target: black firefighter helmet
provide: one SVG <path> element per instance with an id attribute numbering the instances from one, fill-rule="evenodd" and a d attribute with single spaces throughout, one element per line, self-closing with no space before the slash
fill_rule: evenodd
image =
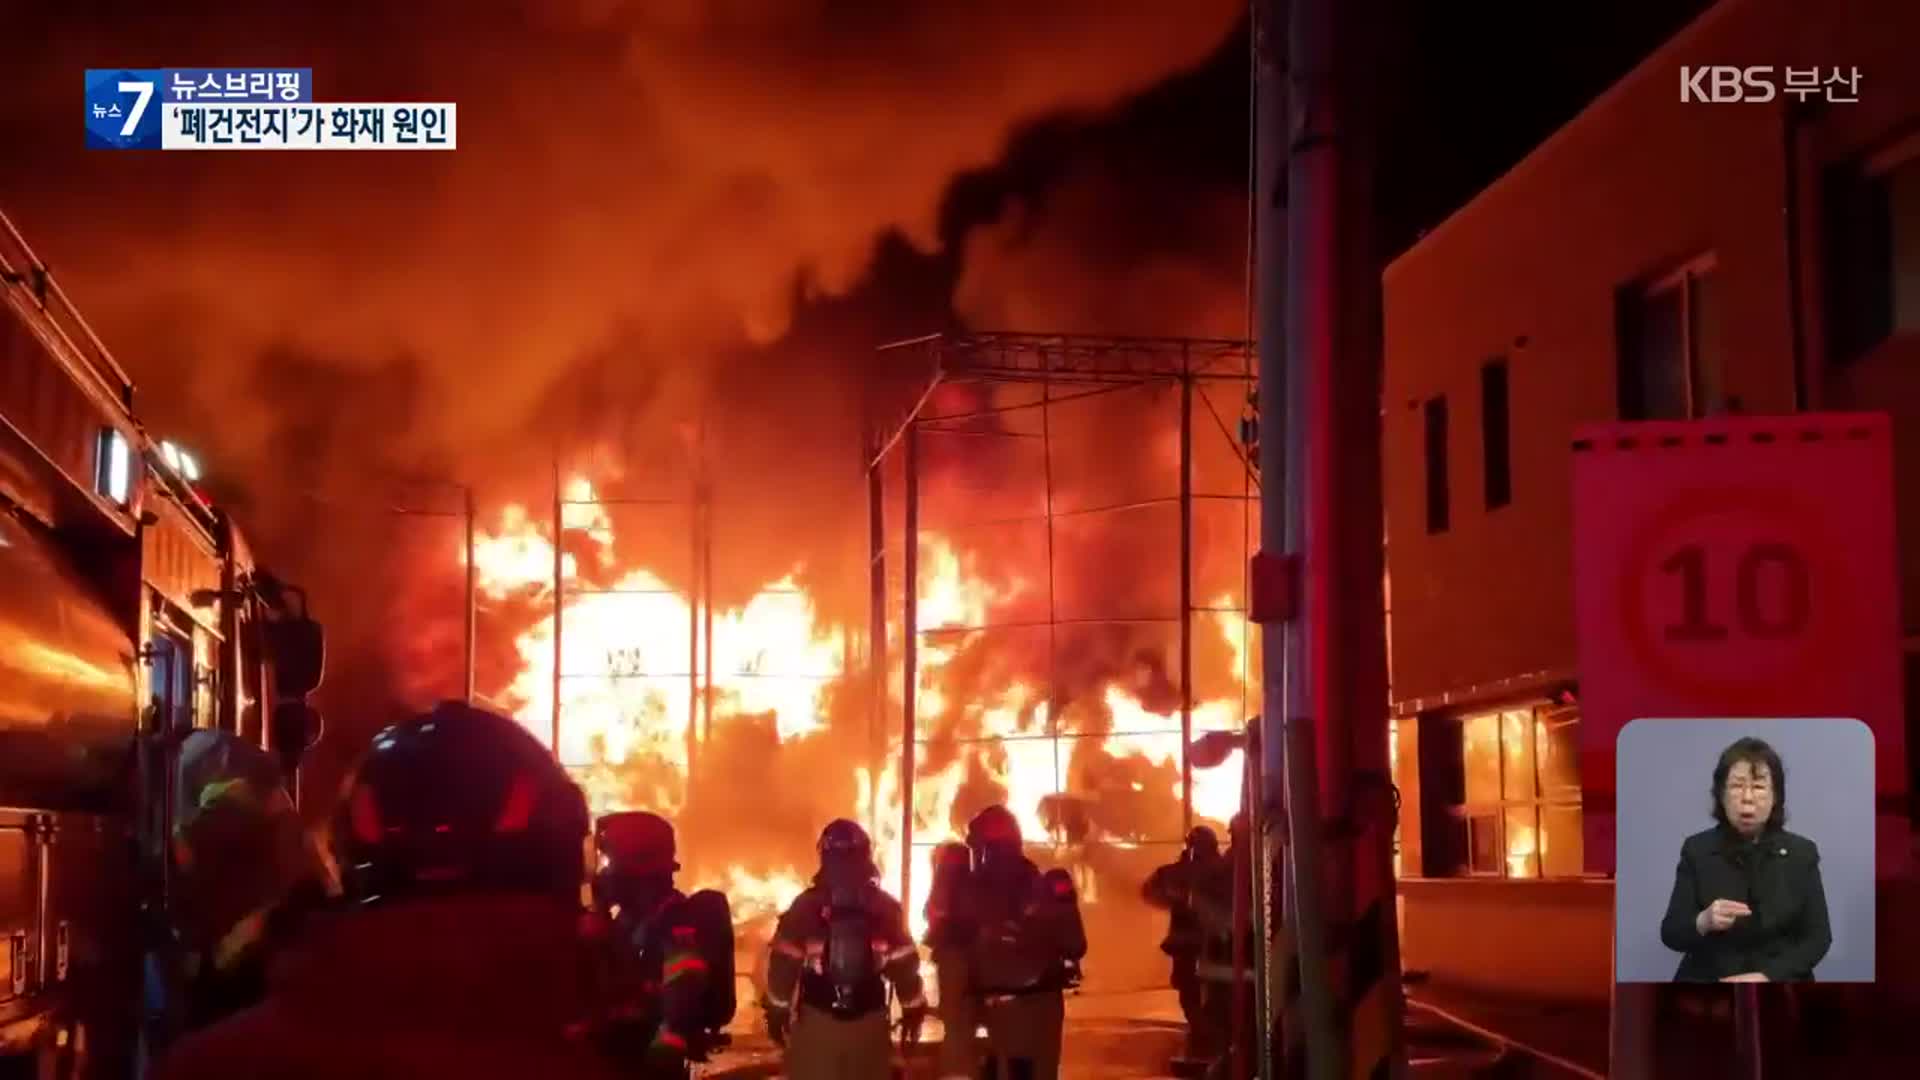
<path id="1" fill-rule="evenodd" d="M 673 893 L 674 874 L 679 870 L 675 829 L 665 817 L 646 811 L 624 811 L 602 815 L 595 823 L 595 848 L 601 862 L 593 877 L 593 894 L 596 907 L 607 909 L 615 907 L 649 910 Z"/>
<path id="2" fill-rule="evenodd" d="M 853 877 L 868 880 L 879 877 L 879 870 L 873 859 L 873 849 L 870 835 L 857 823 L 847 819 L 838 819 L 831 822 L 823 829 L 817 843 L 822 872 L 844 868 Z"/>
<path id="3" fill-rule="evenodd" d="M 1209 827 L 1202 825 L 1191 828 L 1186 838 L 1184 852 L 1188 858 L 1194 860 L 1212 859 L 1220 854 L 1220 846 L 1217 833 Z"/>
<path id="4" fill-rule="evenodd" d="M 576 899 L 585 876 L 584 856 L 590 818 L 584 796 L 542 744 L 511 719 L 457 702 L 449 702 L 379 732 L 357 768 L 334 824 L 334 847 L 349 898 L 365 903 L 424 894 L 485 892 L 550 895 L 558 899 Z"/>
<path id="5" fill-rule="evenodd" d="M 677 860 L 676 834 L 672 824 L 662 816 L 646 811 L 624 811 L 602 815 L 595 825 L 596 847 L 609 869 L 621 874 L 644 875 L 671 875 L 681 868 Z"/>
<path id="6" fill-rule="evenodd" d="M 1018 820 L 1005 806 L 996 804 L 983 809 L 972 818 L 968 826 L 966 843 L 973 855 L 977 866 L 1022 854 L 1023 840 Z"/>

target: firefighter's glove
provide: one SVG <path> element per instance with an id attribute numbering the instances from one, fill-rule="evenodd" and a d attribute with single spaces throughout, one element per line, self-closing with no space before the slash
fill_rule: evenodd
<path id="1" fill-rule="evenodd" d="M 782 1048 L 786 1047 L 791 1020 L 789 1010 L 769 1005 L 766 1010 L 766 1025 L 769 1038 L 778 1046 Z"/>
<path id="2" fill-rule="evenodd" d="M 923 1005 L 903 1009 L 900 1025 L 900 1040 L 903 1047 L 916 1046 L 920 1041 L 928 1009 Z"/>

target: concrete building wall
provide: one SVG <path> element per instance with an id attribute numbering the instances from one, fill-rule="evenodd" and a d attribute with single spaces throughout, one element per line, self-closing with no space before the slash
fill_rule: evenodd
<path id="1" fill-rule="evenodd" d="M 1502 178 L 1391 265 L 1385 276 L 1384 480 L 1392 588 L 1391 661 L 1400 750 L 1405 965 L 1451 983 L 1551 997 L 1604 998 L 1610 980 L 1611 884 L 1603 879 L 1423 878 L 1422 837 L 1447 809 L 1419 796 L 1440 786 L 1420 773 L 1419 731 L 1432 711 L 1517 700 L 1572 676 L 1576 665 L 1571 568 L 1570 432 L 1581 423 L 1619 419 L 1620 294 L 1702 256 L 1712 256 L 1724 395 L 1756 415 L 1805 408 L 1882 410 L 1892 414 L 1908 642 L 1920 635 L 1920 332 L 1897 332 L 1845 365 L 1828 356 L 1827 233 L 1823 203 L 1832 169 L 1877 153 L 1920 130 L 1920 5 L 1906 0 L 1722 0 Z M 1827 103 L 1808 112 L 1791 138 L 1789 96 L 1754 104 L 1681 102 L 1681 66 L 1719 64 L 1806 68 L 1817 64 L 1825 78 L 1838 65 L 1862 70 L 1857 103 Z M 1510 503 L 1489 510 L 1482 460 L 1481 366 L 1504 358 L 1509 380 Z M 1428 531 L 1426 404 L 1446 399 L 1448 527 Z M 1508 938 L 1520 918 L 1542 946 L 1498 951 L 1484 943 Z"/>
<path id="2" fill-rule="evenodd" d="M 1862 82 L 1858 105 L 1832 106 L 1809 127 L 1809 171 L 1816 183 L 1828 168 L 1894 150 L 1910 155 L 1920 150 L 1920 34 L 1920 4 L 1858 1 L 1817 6 L 1823 18 L 1801 20 L 1800 48 L 1846 57 L 1874 79 Z M 1814 407 L 1884 411 L 1892 417 L 1903 581 L 1903 621 L 1909 638 L 1920 634 L 1920 332 L 1897 333 L 1849 362 L 1827 362 L 1824 346 L 1827 297 L 1823 278 L 1814 267 L 1810 331 L 1820 372 L 1813 385 Z"/>
<path id="3" fill-rule="evenodd" d="M 1385 492 L 1395 596 L 1393 690 L 1397 701 L 1430 698 L 1536 672 L 1572 670 L 1575 658 L 1571 581 L 1570 433 L 1577 424 L 1616 418 L 1616 291 L 1710 252 L 1718 262 L 1721 309 L 1741 314 L 1723 321 L 1727 390 L 1753 412 L 1787 411 L 1793 407 L 1793 372 L 1782 204 L 1786 180 L 1778 108 L 1679 103 L 1679 66 L 1778 54 L 1789 5 L 1779 0 L 1746 0 L 1717 7 L 1396 262 L 1385 273 Z M 1508 360 L 1511 401 L 1512 502 L 1487 511 L 1481 464 L 1480 367 L 1493 356 Z M 1447 400 L 1450 527 L 1438 535 L 1427 532 L 1423 403 L 1441 395 Z"/>

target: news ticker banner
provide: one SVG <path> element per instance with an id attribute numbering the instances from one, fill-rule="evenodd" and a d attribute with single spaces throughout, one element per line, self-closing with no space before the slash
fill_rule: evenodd
<path id="1" fill-rule="evenodd" d="M 146 150 L 450 150 L 456 149 L 456 111 L 454 103 L 320 103 L 314 101 L 311 68 L 201 68 L 193 69 L 86 69 L 86 140 L 89 149 Z"/>

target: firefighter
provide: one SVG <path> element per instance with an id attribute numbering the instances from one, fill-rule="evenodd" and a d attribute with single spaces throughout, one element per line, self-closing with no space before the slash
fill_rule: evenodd
<path id="1" fill-rule="evenodd" d="M 925 941 L 936 969 L 938 993 L 936 1006 L 943 1031 L 939 1052 L 939 1075 L 943 1078 L 971 1078 L 974 1074 L 979 1017 L 969 988 L 968 952 L 973 938 L 972 929 L 955 906 L 964 890 L 970 871 L 971 854 L 963 842 L 950 841 L 937 847 L 932 858 L 932 878 L 926 910 L 928 929 Z"/>
<path id="2" fill-rule="evenodd" d="M 1226 861 L 1221 857 L 1217 835 L 1209 828 L 1199 825 L 1190 831 L 1179 859 L 1156 869 L 1141 889 L 1145 903 L 1169 912 L 1169 930 L 1160 947 L 1171 959 L 1171 984 L 1176 990 L 1188 1030 L 1185 1058 L 1187 1062 L 1209 1061 L 1219 1052 L 1225 1033 L 1218 1030 L 1203 1006 L 1203 985 L 1196 970 L 1205 939 L 1194 897 L 1217 877 Z"/>
<path id="3" fill-rule="evenodd" d="M 879 887 L 870 838 L 857 823 L 838 819 L 827 826 L 818 840 L 820 868 L 812 883 L 781 916 L 771 945 L 765 1003 L 769 1034 L 785 1051 L 785 1070 L 790 1080 L 883 1080 L 890 1075 L 888 983 L 900 1002 L 903 1046 L 917 1042 L 927 1010 L 918 951 L 909 934 L 901 905 Z"/>
<path id="4" fill-rule="evenodd" d="M 385 1080 L 434 1075 L 487 1080 L 534 1076 L 547 1080 L 612 1080 L 613 1075 L 593 1049 L 568 1035 L 588 1010 L 578 939 L 589 817 L 584 797 L 542 745 L 512 720 L 456 702 L 380 731 L 354 774 L 334 823 L 333 848 L 343 872 L 346 905 L 309 921 L 301 943 L 276 970 L 266 1001 L 186 1038 L 160 1063 L 159 1080 L 352 1077 Z"/>
<path id="5" fill-rule="evenodd" d="M 1208 1076 L 1227 1077 L 1236 1005 L 1242 1013 L 1240 1049 L 1243 1061 L 1252 1061 L 1257 1032 L 1253 1007 L 1253 973 L 1250 959 L 1236 980 L 1234 957 L 1236 861 L 1253 856 L 1246 815 L 1240 812 L 1230 821 L 1230 847 L 1208 873 L 1197 875 L 1191 900 L 1201 938 L 1201 950 L 1196 966 L 1200 991 L 1200 1007 L 1206 1026 L 1216 1039 L 1209 1049 L 1213 1064 Z M 1238 914 L 1241 933 L 1250 933 L 1250 912 L 1244 908 Z"/>
<path id="6" fill-rule="evenodd" d="M 955 908 L 973 930 L 969 958 L 970 988 L 988 1033 L 987 1075 L 1002 1080 L 1053 1080 L 1058 1076 L 1064 1020 L 1064 992 L 1076 984 L 1087 944 L 1073 882 L 1063 870 L 1042 871 L 1024 855 L 1019 823 L 1004 806 L 990 806 L 969 823 L 967 841 L 973 864 Z"/>
<path id="7" fill-rule="evenodd" d="M 603 1047 L 623 1066 L 653 1080 L 680 1080 L 688 1075 L 689 1061 L 702 1061 L 724 1040 L 721 1031 L 733 1016 L 731 912 L 724 896 L 708 889 L 686 897 L 675 887 L 676 839 L 672 824 L 656 814 L 634 811 L 605 815 L 595 827 L 596 846 L 603 863 L 593 882 L 594 912 L 587 922 L 590 942 L 598 956 L 601 1009 L 594 1031 Z"/>

